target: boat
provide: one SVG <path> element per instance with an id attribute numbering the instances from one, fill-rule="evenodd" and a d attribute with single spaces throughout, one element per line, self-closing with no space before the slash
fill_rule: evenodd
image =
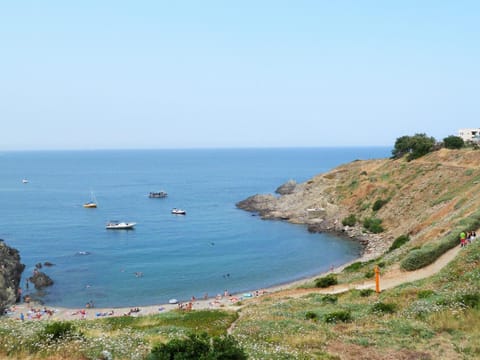
<path id="1" fill-rule="evenodd" d="M 106 224 L 106 229 L 133 229 L 136 224 L 136 223 L 125 222 L 121 221 L 111 221 Z"/>
<path id="2" fill-rule="evenodd" d="M 28 179 L 24 178 L 23 180 L 22 178 L 22 183 L 25 184 L 27 184 L 29 182 Z"/>
<path id="3" fill-rule="evenodd" d="M 172 214 L 181 215 L 186 215 L 186 211 L 181 209 L 173 208 L 171 212 Z"/>
<path id="4" fill-rule="evenodd" d="M 84 208 L 97 208 L 97 202 L 94 194 L 91 191 L 91 200 L 83 205 Z"/>
<path id="5" fill-rule="evenodd" d="M 149 198 L 164 198 L 168 196 L 168 194 L 164 191 L 161 191 L 157 192 L 150 192 L 149 194 Z"/>

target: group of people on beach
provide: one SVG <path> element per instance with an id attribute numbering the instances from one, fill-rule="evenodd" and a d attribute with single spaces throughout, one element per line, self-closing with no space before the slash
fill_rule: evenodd
<path id="1" fill-rule="evenodd" d="M 42 316 L 47 316 L 50 318 L 54 313 L 54 311 L 46 308 L 45 306 L 43 309 L 37 308 L 30 308 L 26 313 L 26 318 L 30 320 L 37 319 L 39 319 L 38 320 L 42 318 Z M 20 320 L 23 321 L 25 320 L 25 315 L 22 311 L 20 314 Z"/>
<path id="2" fill-rule="evenodd" d="M 466 231 L 468 232 L 462 231 L 460 234 L 460 246 L 463 247 L 464 247 L 473 242 L 476 238 L 476 232 L 474 231 Z"/>
<path id="3" fill-rule="evenodd" d="M 46 317 L 50 318 L 55 312 L 55 310 L 48 309 L 47 307 L 39 308 L 30 307 L 28 310 L 21 306 L 18 309 L 16 305 L 14 305 L 4 310 L 4 315 L 16 317 L 19 311 L 18 319 L 22 321 L 27 320 L 38 320 L 43 319 Z"/>

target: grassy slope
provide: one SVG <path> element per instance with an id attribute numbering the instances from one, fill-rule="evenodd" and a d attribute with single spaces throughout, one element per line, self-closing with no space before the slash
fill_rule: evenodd
<path id="1" fill-rule="evenodd" d="M 339 296 L 335 304 L 326 301 L 322 295 L 312 295 L 301 298 L 267 299 L 262 303 L 252 305 L 243 310 L 234 332 L 253 353 L 264 352 L 257 358 L 290 358 L 391 359 L 437 359 L 480 358 L 480 346 L 477 340 L 480 333 L 479 317 L 480 303 L 480 240 L 463 251 L 461 256 L 436 276 L 364 298 L 356 290 Z M 386 270 L 398 267 L 399 262 L 413 249 L 424 246 L 432 246 L 442 241 L 450 234 L 469 226 L 468 218 L 477 213 L 480 205 L 480 152 L 469 150 L 452 151 L 442 150 L 410 163 L 401 160 L 358 161 L 340 167 L 325 176 L 336 181 L 328 194 L 350 214 L 355 214 L 357 218 L 379 217 L 387 231 L 381 235 L 386 251 L 396 237 L 408 233 L 412 240 L 400 248 L 360 267 L 354 271 L 345 271 L 339 275 L 339 283 L 346 283 L 372 277 L 374 264 L 379 264 Z M 326 324 L 322 317 L 338 310 L 349 310 L 354 321 L 334 325 Z M 396 309 L 393 314 L 374 313 L 372 308 L 375 302 L 390 304 Z M 387 203 L 376 212 L 371 209 L 377 199 L 388 199 Z M 305 321 L 307 311 L 316 314 L 317 321 Z M 310 186 L 315 187 L 315 178 Z"/>
<path id="2" fill-rule="evenodd" d="M 467 216 L 480 207 L 480 152 L 469 150 L 454 151 L 443 149 L 408 163 L 403 160 L 381 160 L 350 163 L 343 168 L 348 169 L 337 186 L 337 197 L 344 207 L 361 218 L 372 216 L 381 218 L 391 240 L 399 235 L 408 234 L 413 235 L 416 246 L 431 241 L 451 229 L 459 219 Z M 389 200 L 379 211 L 375 212 L 371 209 L 377 199 Z"/>
<path id="3" fill-rule="evenodd" d="M 406 284 L 379 294 L 368 294 L 355 290 L 334 297 L 311 293 L 300 298 L 291 296 L 268 298 L 243 309 L 233 332 L 251 352 L 257 354 L 256 358 L 287 359 L 315 358 L 326 359 L 454 359 L 462 358 L 471 359 L 480 358 L 480 344 L 477 340 L 480 335 L 480 311 L 479 302 L 474 308 L 469 299 L 480 302 L 480 240 L 462 251 L 462 256 L 451 263 L 438 274 L 428 279 Z M 341 310 L 349 310 L 353 321 L 331 324 L 324 321 L 326 315 Z M 377 303 L 393 304 L 393 313 L 375 311 Z M 307 313 L 316 313 L 316 319 L 310 320 L 306 318 Z"/>
<path id="4" fill-rule="evenodd" d="M 296 297 L 282 296 L 261 298 L 242 307 L 238 321 L 236 314 L 227 312 L 193 312 L 188 315 L 176 312 L 133 320 L 128 318 L 108 319 L 75 323 L 82 337 L 54 344 L 38 342 L 37 337 L 43 330 L 45 323 L 0 322 L 0 355 L 10 353 L 12 358 L 39 358 L 47 353 L 47 358 L 96 358 L 102 349 L 112 350 L 117 359 L 142 358 L 153 343 L 182 335 L 189 331 L 207 331 L 212 334 L 224 333 L 235 322 L 232 332 L 254 359 L 438 359 L 479 358 L 480 314 L 478 299 L 480 292 L 480 239 L 463 251 L 462 255 L 432 278 L 403 285 L 379 294 L 363 294 L 356 289 L 335 297 L 313 294 Z M 450 233 L 465 225 L 465 220 L 480 208 L 480 151 L 450 151 L 442 150 L 410 163 L 400 160 L 357 161 L 340 167 L 328 174 L 318 176 L 335 179 L 334 186 L 330 187 L 329 197 L 359 218 L 374 216 L 382 219 L 386 230 L 381 236 L 386 250 L 397 235 L 410 234 L 411 241 L 380 259 L 360 266 L 354 271 L 345 271 L 339 275 L 340 284 L 372 277 L 373 265 L 380 263 L 385 270 L 397 267 L 413 248 L 439 242 Z M 325 323 L 324 316 L 339 311 L 348 311 L 352 317 L 350 322 Z M 371 207 L 378 198 L 390 200 L 378 211 L 374 212 Z M 392 308 L 393 313 L 380 312 L 378 302 L 386 309 Z M 311 187 L 315 186 L 316 177 L 309 182 Z M 73 348 L 72 341 L 78 341 L 79 346 Z"/>

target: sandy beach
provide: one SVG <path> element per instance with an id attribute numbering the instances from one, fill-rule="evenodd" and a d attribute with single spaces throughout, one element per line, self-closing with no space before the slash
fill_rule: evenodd
<path id="1" fill-rule="evenodd" d="M 356 283 L 336 285 L 328 288 L 318 288 L 298 289 L 299 286 L 329 273 L 339 273 L 347 266 L 353 262 L 366 261 L 365 256 L 331 270 L 311 277 L 284 284 L 237 294 L 219 294 L 212 298 L 180 301 L 176 304 L 161 304 L 136 307 L 90 308 L 70 308 L 46 306 L 38 303 L 20 303 L 10 307 L 10 311 L 5 315 L 9 318 L 21 319 L 22 313 L 25 321 L 52 320 L 74 320 L 85 319 L 90 320 L 104 317 L 125 316 L 142 316 L 162 313 L 179 309 L 186 311 L 195 310 L 215 309 L 236 310 L 248 303 L 264 296 L 301 296 L 308 292 L 329 293 L 338 293 L 354 289 L 376 288 L 374 280 L 368 280 Z M 434 263 L 419 270 L 408 272 L 402 271 L 398 268 L 393 268 L 381 276 L 381 286 L 382 290 L 397 286 L 405 282 L 409 282 L 425 278 L 438 272 L 456 256 L 461 248 L 455 247 L 444 254 Z"/>
<path id="2" fill-rule="evenodd" d="M 46 305 L 32 301 L 28 303 L 22 302 L 10 307 L 6 317 L 20 319 L 23 312 L 24 321 L 31 320 L 65 320 L 96 319 L 104 317 L 125 316 L 142 316 L 162 313 L 174 310 L 188 310 L 223 309 L 236 310 L 248 302 L 260 297 L 287 289 L 294 289 L 319 277 L 327 274 L 340 272 L 345 267 L 354 262 L 368 260 L 363 256 L 326 272 L 324 272 L 313 276 L 282 284 L 260 289 L 256 289 L 246 292 L 230 294 L 218 294 L 214 297 L 185 300 L 179 299 L 177 304 L 172 304 L 168 303 L 143 306 L 100 308 L 94 307 L 72 308 L 58 307 Z"/>
<path id="3" fill-rule="evenodd" d="M 252 292 L 247 292 L 240 294 L 228 294 L 227 296 L 220 294 L 213 298 L 188 300 L 184 301 L 179 300 L 178 303 L 173 304 L 169 303 L 144 306 L 101 308 L 92 307 L 74 308 L 56 307 L 45 305 L 36 302 L 24 303 L 26 302 L 18 303 L 10 307 L 6 314 L 6 317 L 20 319 L 22 313 L 25 320 L 63 320 L 96 319 L 104 317 L 125 316 L 142 316 L 162 313 L 174 310 L 181 310 L 188 311 L 193 310 L 216 309 L 235 309 L 239 308 L 239 302 L 261 296 L 275 290 L 274 288 L 257 290 Z"/>

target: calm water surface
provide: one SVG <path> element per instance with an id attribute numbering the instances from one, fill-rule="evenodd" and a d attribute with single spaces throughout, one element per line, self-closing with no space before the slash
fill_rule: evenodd
<path id="1" fill-rule="evenodd" d="M 43 269 L 56 283 L 40 294 L 36 293 L 48 305 L 79 307 L 91 300 L 98 306 L 127 306 L 165 303 L 171 298 L 188 299 L 192 296 L 201 297 L 205 293 L 212 295 L 224 291 L 241 292 L 291 281 L 327 270 L 332 264 L 339 265 L 358 257 L 360 249 L 356 242 L 323 234 L 309 234 L 305 227 L 278 221 L 266 221 L 236 208 L 235 203 L 257 193 L 273 193 L 278 186 L 291 179 L 303 182 L 336 166 L 353 160 L 386 157 L 390 155 L 390 148 L 318 148 L 310 149 L 157 150 L 135 151 L 21 152 L 0 152 L 0 238 L 19 250 L 25 267 L 24 278 L 30 276 L 36 263 L 48 261 L 56 265 Z M 114 219 L 137 222 L 136 228 L 131 231 L 105 230 L 105 222 Z M 89 200 L 93 190 L 98 202 L 98 209 L 86 209 L 81 205 Z M 161 190 L 168 192 L 168 197 L 163 199 L 149 199 L 148 192 Z M 171 215 L 170 210 L 175 207 L 185 209 L 187 216 Z M 28 178 L 29 184 L 22 184 L 22 178 Z M 135 272 L 143 272 L 143 277 L 136 277 Z"/>

